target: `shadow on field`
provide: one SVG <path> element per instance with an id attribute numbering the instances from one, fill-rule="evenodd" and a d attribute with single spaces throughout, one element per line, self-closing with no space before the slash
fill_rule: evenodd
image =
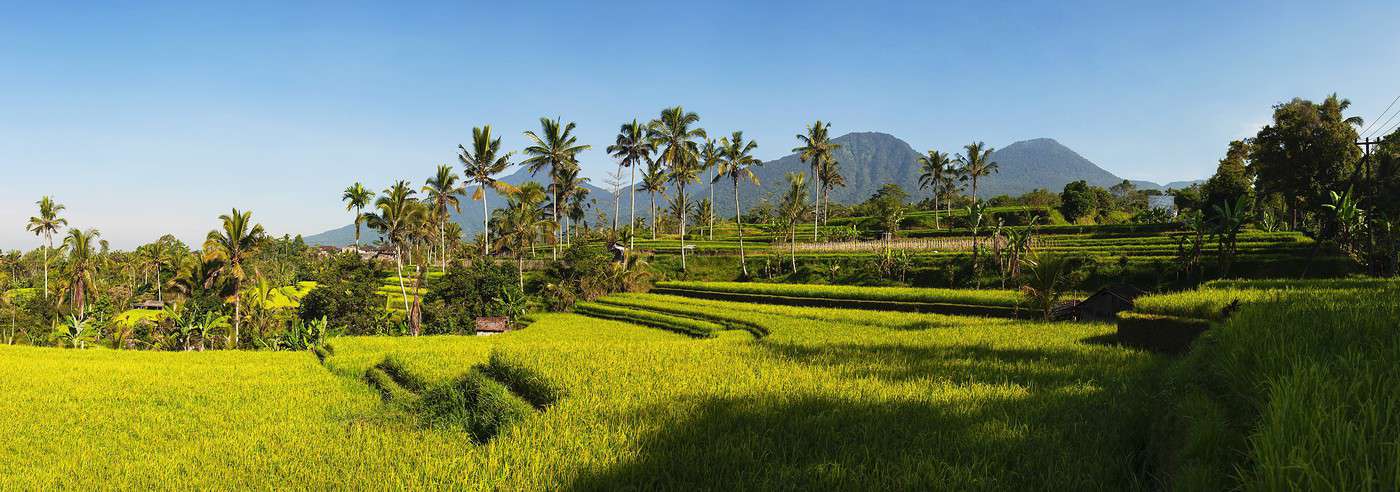
<path id="1" fill-rule="evenodd" d="M 700 399 L 668 407 L 665 427 L 640 439 L 637 458 L 611 467 L 583 470 L 571 490 L 774 490 L 1130 490 L 1143 488 L 1138 479 L 1147 419 L 1144 379 L 1151 369 L 1146 363 L 1109 370 L 1107 361 L 1066 350 L 998 350 L 983 346 L 911 347 L 894 345 L 805 347 L 767 343 L 778 357 L 815 365 L 833 364 L 855 369 L 832 377 L 858 383 L 869 375 L 891 380 L 930 379 L 950 382 L 951 386 L 929 385 L 927 398 L 906 396 L 907 386 L 888 387 L 872 381 L 870 397 L 861 400 L 776 393 L 761 396 Z M 997 387 L 964 386 L 975 381 Z M 658 418 L 650 408 L 646 417 Z"/>

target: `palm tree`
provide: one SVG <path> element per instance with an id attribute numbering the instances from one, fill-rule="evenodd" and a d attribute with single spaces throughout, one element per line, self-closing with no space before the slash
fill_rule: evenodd
<path id="1" fill-rule="evenodd" d="M 685 185 L 694 182 L 698 175 L 700 149 L 696 140 L 706 138 L 705 130 L 691 127 L 699 122 L 699 116 L 693 112 L 686 112 L 681 105 L 663 109 L 658 119 L 651 122 L 648 136 L 658 150 L 657 160 L 667 167 L 668 173 L 677 185 L 678 200 L 682 210 L 686 207 Z M 685 236 L 686 219 L 683 213 L 679 217 L 682 271 L 686 270 Z"/>
<path id="2" fill-rule="evenodd" d="M 64 246 L 68 251 L 69 282 L 66 289 L 71 296 L 71 311 L 76 312 L 79 319 L 85 319 L 86 298 L 89 293 L 95 293 L 96 288 L 94 270 L 97 255 L 94 248 L 94 243 L 101 234 L 95 229 L 84 231 L 75 228 L 69 230 L 67 236 L 64 240 Z"/>
<path id="3" fill-rule="evenodd" d="M 709 191 L 709 203 L 714 204 L 714 183 L 717 179 L 718 175 L 718 168 L 720 163 L 723 159 L 723 147 L 716 141 L 712 139 L 706 138 L 704 144 L 701 149 L 701 164 L 700 168 L 702 171 L 707 170 L 711 171 L 711 177 L 707 180 Z M 709 235 L 709 239 L 713 240 L 714 236 L 714 226 L 715 218 L 712 207 L 709 212 L 706 216 L 697 218 L 697 222 L 701 219 L 705 219 L 708 223 Z"/>
<path id="4" fill-rule="evenodd" d="M 641 165 L 643 161 L 649 162 L 654 148 L 647 136 L 647 127 L 635 119 L 631 122 L 622 124 L 614 144 L 607 147 L 607 152 L 619 160 L 619 165 L 629 168 L 630 172 L 629 185 L 630 202 L 629 209 L 629 251 L 635 247 L 635 214 L 636 168 Z"/>
<path id="5" fill-rule="evenodd" d="M 431 204 L 434 217 L 438 227 L 438 231 L 442 270 L 447 271 L 447 255 L 445 225 L 450 219 L 448 212 L 449 207 L 460 213 L 460 201 L 459 197 L 464 191 L 463 187 L 458 184 L 459 178 L 450 165 L 443 164 L 438 166 L 435 175 L 429 178 L 422 190 L 427 194 L 427 200 Z"/>
<path id="6" fill-rule="evenodd" d="M 585 185 L 589 182 L 589 178 L 579 176 L 580 169 L 576 166 L 567 170 L 561 178 L 560 183 L 561 188 L 560 197 L 562 201 L 561 205 L 565 208 L 564 215 L 570 225 L 565 238 L 570 238 L 576 234 L 575 227 L 585 219 L 585 202 L 588 198 L 589 192 Z"/>
<path id="7" fill-rule="evenodd" d="M 252 256 L 265 234 L 264 228 L 259 224 L 252 223 L 251 212 L 241 212 L 235 208 L 230 213 L 219 217 L 222 222 L 222 229 L 209 231 L 203 247 L 207 259 L 220 260 L 220 264 L 215 271 L 211 273 L 214 278 L 222 277 L 231 278 L 234 283 L 234 297 L 235 309 L 233 333 L 228 345 L 234 349 L 238 346 L 242 312 L 241 291 L 243 281 L 247 278 L 244 265 Z"/>
<path id="8" fill-rule="evenodd" d="M 791 150 L 799 154 L 799 159 L 803 162 L 808 163 L 812 170 L 812 176 L 819 181 L 813 192 L 813 202 L 815 206 L 813 240 L 818 240 L 817 222 L 820 212 L 819 193 L 824 184 L 820 182 L 820 168 L 828 163 L 828 161 L 834 160 L 833 151 L 840 148 L 839 144 L 832 143 L 829 138 L 829 124 L 819 120 L 808 126 L 806 135 L 800 134 L 795 136 L 802 145 Z"/>
<path id="9" fill-rule="evenodd" d="M 780 206 L 780 216 L 781 224 L 790 243 L 792 272 L 796 273 L 797 269 L 795 258 L 796 252 L 795 248 L 797 224 L 801 222 L 804 215 L 813 210 L 808 206 L 806 202 L 806 190 L 807 186 L 806 175 L 801 172 L 791 172 L 786 174 L 789 185 L 789 189 Z"/>
<path id="10" fill-rule="evenodd" d="M 653 240 L 655 240 L 658 226 L 658 216 L 655 197 L 657 193 L 664 193 L 666 189 L 666 184 L 669 179 L 666 172 L 659 164 L 654 161 L 650 161 L 647 168 L 644 172 L 642 180 L 641 189 L 648 192 L 650 196 L 650 205 L 652 221 L 651 234 Z"/>
<path id="11" fill-rule="evenodd" d="M 824 160 L 822 165 L 818 166 L 818 171 L 817 178 L 821 186 L 820 190 L 822 199 L 821 209 L 821 224 L 825 226 L 829 217 L 829 207 L 830 201 L 829 192 L 836 187 L 844 187 L 846 184 L 844 177 L 841 173 L 839 163 L 833 158 Z"/>
<path id="12" fill-rule="evenodd" d="M 964 146 L 966 154 L 959 154 L 956 159 L 961 166 L 961 180 L 970 180 L 973 202 L 977 202 L 978 179 L 984 177 L 997 172 L 998 164 L 990 160 L 994 150 L 988 147 L 981 141 Z"/>
<path id="13" fill-rule="evenodd" d="M 940 189 L 943 185 L 945 174 L 949 173 L 952 162 L 947 153 L 934 150 L 929 150 L 926 155 L 920 156 L 917 160 L 922 173 L 919 177 L 919 183 L 920 189 L 931 188 L 934 201 L 934 211 L 935 229 L 939 228 L 939 219 L 938 215 L 940 194 Z"/>
<path id="14" fill-rule="evenodd" d="M 154 285 L 157 295 L 157 300 L 163 302 L 163 284 L 161 270 L 162 266 L 170 262 L 170 257 L 173 252 L 172 244 L 176 239 L 170 235 L 165 235 L 154 242 L 142 248 L 138 248 L 138 252 L 143 254 L 144 258 L 155 269 L 156 279 Z"/>
<path id="15" fill-rule="evenodd" d="M 527 182 L 507 195 L 507 207 L 493 211 L 498 215 L 496 222 L 504 248 L 514 253 L 517 260 L 519 285 L 523 291 L 523 264 L 525 256 L 532 248 L 539 230 L 549 224 L 542 212 L 541 204 L 545 199 L 545 190 L 537 182 Z"/>
<path id="16" fill-rule="evenodd" d="M 509 184 L 492 177 L 502 172 L 510 166 L 511 152 L 501 153 L 501 141 L 499 137 L 492 138 L 490 125 L 473 128 L 473 147 L 470 151 L 459 144 L 459 160 L 465 167 L 466 180 L 476 184 L 478 188 L 472 199 L 482 201 L 483 215 L 483 259 L 491 253 L 490 240 L 490 215 L 486 200 L 486 188 L 493 188 L 499 193 L 511 193 L 515 188 Z"/>
<path id="17" fill-rule="evenodd" d="M 395 250 L 396 272 L 406 315 L 410 311 L 407 290 L 403 280 L 403 265 L 404 247 L 408 242 L 412 231 L 423 218 L 422 210 L 418 201 L 413 198 L 414 191 L 407 182 L 401 180 L 386 190 L 375 202 L 376 211 L 366 214 L 367 225 L 380 233 L 382 237 L 390 243 Z"/>
<path id="18" fill-rule="evenodd" d="M 551 217 L 554 221 L 557 230 L 560 224 L 558 184 L 561 172 L 570 167 L 577 167 L 577 154 L 591 148 L 591 146 L 577 144 L 577 138 L 572 133 L 576 126 L 573 122 L 562 124 L 559 118 L 552 120 L 540 117 L 541 134 L 526 130 L 523 134 L 534 143 L 523 150 L 530 157 L 523 162 L 533 175 L 545 167 L 549 167 L 552 182 L 556 183 L 552 204 L 553 209 Z M 557 260 L 557 248 L 553 248 L 554 258 Z M 558 240 L 556 235 L 556 245 Z"/>
<path id="19" fill-rule="evenodd" d="M 732 181 L 734 192 L 735 214 L 735 221 L 738 231 L 739 248 L 741 260 L 741 267 L 744 277 L 748 277 L 744 247 L 743 226 L 740 207 L 739 181 L 744 180 L 750 181 L 755 185 L 760 185 L 759 180 L 753 171 L 753 167 L 761 165 L 762 161 L 751 154 L 759 144 L 752 140 L 745 142 L 742 131 L 734 131 L 730 137 L 722 138 L 720 142 L 723 157 L 719 164 L 717 175 L 713 178 L 712 182 L 727 177 Z"/>
<path id="20" fill-rule="evenodd" d="M 59 213 L 67 207 L 57 203 L 49 196 L 44 196 L 37 203 L 39 210 L 39 215 L 30 217 L 26 229 L 37 236 L 42 235 L 46 239 L 47 248 L 43 249 L 44 293 L 46 300 L 49 294 L 48 251 L 53 249 L 53 236 L 62 228 L 67 226 L 66 219 L 59 217 Z"/>
<path id="21" fill-rule="evenodd" d="M 365 187 L 361 183 L 357 182 L 343 190 L 342 199 L 346 204 L 346 211 L 355 210 L 354 224 L 355 228 L 355 246 L 357 251 L 359 250 L 361 233 L 361 226 L 364 221 L 363 209 L 370 204 L 374 197 L 374 193 Z"/>

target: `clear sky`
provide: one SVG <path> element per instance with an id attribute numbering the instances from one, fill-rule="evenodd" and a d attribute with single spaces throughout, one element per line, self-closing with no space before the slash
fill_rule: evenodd
<path id="1" fill-rule="evenodd" d="M 338 192 L 356 180 L 378 189 L 399 178 L 422 182 L 438 163 L 455 163 L 455 146 L 468 141 L 471 127 L 489 123 L 517 150 L 540 115 L 576 120 L 582 140 L 596 147 L 581 158 L 596 184 L 614 164 L 602 151 L 625 119 L 653 117 L 663 106 L 683 104 L 711 131 L 742 130 L 759 141 L 759 156 L 769 160 L 787 154 L 803 125 L 817 118 L 832 121 L 835 136 L 850 131 L 887 131 L 922 149 L 952 150 L 977 139 L 998 147 L 1026 138 L 1053 137 L 1117 175 L 1160 182 L 1208 176 L 1230 140 L 1250 135 L 1269 118 L 1272 105 L 1296 96 L 1319 99 L 1334 91 L 1354 101 L 1353 113 L 1371 119 L 1400 93 L 1400 2 L 997 2 L 637 2 L 328 2 L 132 3 L 120 5 L 61 5 L 56 2 L 0 2 L 0 248 L 35 247 L 39 241 L 22 229 L 40 195 L 55 195 L 73 226 L 99 228 L 115 247 L 128 248 L 170 232 L 195 246 L 231 206 L 250 210 L 272 233 L 316 233 L 349 222 Z"/>

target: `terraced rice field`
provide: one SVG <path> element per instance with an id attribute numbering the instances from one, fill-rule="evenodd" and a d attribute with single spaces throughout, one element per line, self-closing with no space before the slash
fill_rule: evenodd
<path id="1" fill-rule="evenodd" d="M 120 488 L 351 488 L 362 487 L 556 490 L 643 489 L 1134 489 L 1147 487 L 1142 474 L 1149 383 L 1163 363 L 1158 356 L 1096 343 L 1114 329 L 1105 324 L 1050 324 L 924 314 L 744 304 L 635 293 L 600 300 L 616 315 L 634 311 L 687 319 L 709 331 L 702 338 L 657 328 L 669 318 L 653 318 L 652 327 L 567 313 L 542 315 L 526 330 L 492 337 L 342 338 L 333 340 L 321 363 L 314 354 L 254 352 L 164 353 L 0 347 L 0 372 L 23 376 L 0 379 L 0 390 L 13 401 L 0 410 L 7 473 L 0 475 L 0 488 Z"/>

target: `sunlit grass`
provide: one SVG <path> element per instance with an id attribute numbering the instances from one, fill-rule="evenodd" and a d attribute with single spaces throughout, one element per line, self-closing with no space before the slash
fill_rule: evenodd
<path id="1" fill-rule="evenodd" d="M 567 314 L 544 315 L 523 331 L 491 337 L 359 337 L 334 339 L 324 368 L 309 353 L 167 353 L 0 348 L 0 371 L 15 376 L 0 381 L 0 390 L 16 403 L 0 411 L 0 429 L 7 437 L 8 468 L 0 488 L 77 488 L 96 483 L 118 488 L 356 488 L 370 484 L 392 488 L 550 489 L 673 488 L 892 489 L 1137 489 L 1149 382 L 1161 359 L 1144 353 L 1090 342 L 1113 332 L 1107 324 L 1028 323 L 934 315 L 748 305 L 650 295 L 618 297 L 633 303 L 670 303 L 677 313 L 713 312 L 763 326 L 770 333 L 763 339 L 732 329 L 713 339 L 696 339 L 652 328 Z M 486 444 L 472 445 L 464 432 L 423 427 L 412 404 L 386 404 L 362 381 L 365 370 L 391 356 L 430 386 L 443 384 L 487 360 L 494 352 L 549 379 L 567 396 L 503 430 Z"/>

